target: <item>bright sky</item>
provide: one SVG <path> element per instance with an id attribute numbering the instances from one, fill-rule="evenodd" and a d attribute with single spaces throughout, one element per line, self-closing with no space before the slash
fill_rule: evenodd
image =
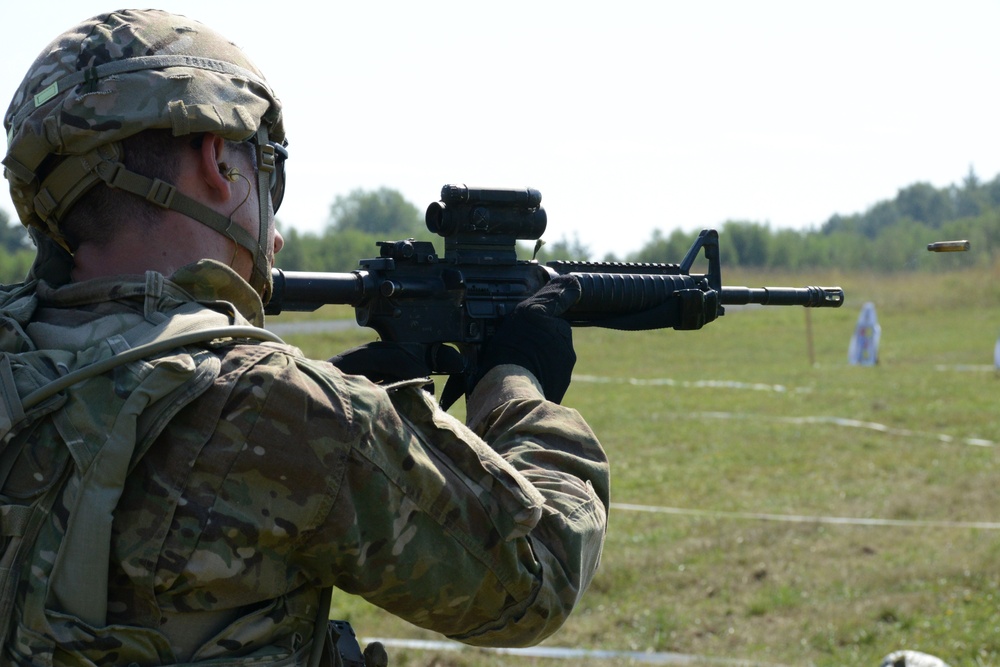
<path id="1" fill-rule="evenodd" d="M 358 188 L 392 187 L 423 211 L 446 183 L 540 189 L 549 218 L 546 240 L 577 237 L 597 258 L 639 250 L 656 229 L 689 231 L 744 219 L 786 229 L 819 226 L 835 213 L 856 213 L 918 181 L 941 187 L 961 182 L 971 167 L 983 181 L 1000 174 L 1000 52 L 996 40 L 1000 3 L 995 0 L 830 0 L 698 0 L 559 0 L 338 2 L 162 0 L 156 5 L 203 21 L 242 46 L 265 73 L 285 105 L 289 137 L 288 190 L 278 220 L 303 231 L 321 231 L 334 198 Z M 88 0 L 4 1 L 4 54 L 0 85 L 4 109 L 31 61 L 46 43 L 79 20 L 113 7 Z M 6 194 L 0 206 L 14 215 Z"/>

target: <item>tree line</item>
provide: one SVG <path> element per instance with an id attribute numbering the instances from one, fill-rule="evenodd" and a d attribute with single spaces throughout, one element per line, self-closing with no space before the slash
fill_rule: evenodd
<path id="1" fill-rule="evenodd" d="M 835 214 L 820 226 L 801 230 L 771 228 L 769 224 L 752 221 L 730 220 L 719 224 L 721 259 L 725 266 L 795 271 L 801 269 L 833 268 L 887 272 L 914 270 L 940 270 L 951 267 L 988 266 L 993 261 L 994 249 L 1000 246 L 1000 175 L 984 183 L 971 169 L 961 183 L 941 188 L 919 182 L 900 189 L 894 198 L 881 201 L 865 211 L 849 215 Z M 423 221 L 423 212 L 393 189 L 359 190 L 335 197 L 324 231 L 313 233 L 280 226 L 286 244 L 277 258 L 278 267 L 288 270 L 345 272 L 357 268 L 359 259 L 377 256 L 376 242 L 414 237 L 433 241 L 442 253 L 441 239 L 428 232 Z M 574 237 L 547 243 L 538 252 L 526 245 L 518 251 L 523 259 L 534 255 L 541 261 L 556 259 L 650 262 L 679 261 L 685 254 L 700 230 L 674 230 L 668 234 L 657 228 L 641 249 L 624 257 L 596 257 Z M 9 283 L 23 279 L 34 253 L 25 231 L 0 209 L 0 282 Z M 934 241 L 968 239 L 971 245 L 970 252 L 939 255 L 926 252 L 927 244 Z"/>
<path id="2" fill-rule="evenodd" d="M 971 169 L 960 184 L 939 188 L 921 182 L 900 189 L 894 198 L 881 201 L 865 211 L 848 215 L 835 214 L 820 226 L 806 229 L 772 229 L 767 223 L 729 219 L 718 226 L 722 259 L 724 266 L 796 271 L 802 269 L 831 268 L 888 272 L 989 265 L 1000 242 L 1000 175 L 984 183 Z M 423 223 L 423 213 L 392 189 L 372 191 L 357 190 L 334 201 L 327 229 L 319 235 L 285 230 L 286 247 L 278 257 L 279 266 L 290 270 L 347 271 L 356 268 L 359 259 L 377 255 L 376 241 L 413 237 L 430 240 L 443 252 L 439 238 L 428 233 Z M 527 242 L 518 252 L 521 258 L 536 257 L 541 261 L 556 259 L 650 262 L 681 261 L 701 229 L 674 230 L 668 234 L 657 229 L 640 249 L 623 257 L 608 255 L 597 257 L 574 236 L 549 242 L 536 252 Z M 926 252 L 926 245 L 934 241 L 968 239 L 972 247 L 969 252 L 940 255 Z"/>
<path id="3" fill-rule="evenodd" d="M 720 227 L 720 252 L 724 266 L 796 270 L 800 269 L 833 268 L 887 272 L 911 270 L 938 270 L 963 266 L 987 266 L 993 261 L 994 251 L 1000 244 L 1000 176 L 983 183 L 971 170 L 961 184 L 940 188 L 924 183 L 917 183 L 899 190 L 895 198 L 879 202 L 864 212 L 847 215 L 834 215 L 817 228 L 803 230 L 771 229 L 768 224 L 746 221 L 726 221 Z M 651 262 L 683 257 L 698 232 L 674 231 L 668 236 L 657 230 L 650 241 L 629 260 Z M 926 252 L 930 242 L 959 239 L 970 240 L 970 252 L 941 255 Z"/>

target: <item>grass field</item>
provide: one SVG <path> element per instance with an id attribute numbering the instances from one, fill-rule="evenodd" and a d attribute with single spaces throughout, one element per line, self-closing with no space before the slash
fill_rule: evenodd
<path id="1" fill-rule="evenodd" d="M 843 309 L 811 311 L 812 362 L 804 308 L 735 309 L 701 331 L 628 333 L 579 328 L 574 336 L 579 359 L 565 403 L 580 410 L 603 441 L 613 464 L 613 505 L 602 567 L 576 615 L 543 646 L 628 652 L 675 653 L 705 658 L 684 664 L 876 665 L 884 654 L 904 647 L 938 655 L 953 665 L 1000 665 L 1000 529 L 1000 500 L 998 455 L 1000 423 L 995 417 L 1000 378 L 993 368 L 993 349 L 1000 331 L 1000 268 L 937 275 L 728 275 L 726 284 L 763 285 L 840 284 L 848 295 Z M 632 657 L 559 660 L 482 652 L 390 648 L 390 665 L 638 665 Z M 334 598 L 334 616 L 349 619 L 361 637 L 440 639 L 341 593 Z M 845 351 L 863 302 L 874 301 L 883 330 L 878 367 L 848 366 Z M 334 336 L 286 337 L 312 356 L 326 356 L 372 336 L 351 332 Z"/>

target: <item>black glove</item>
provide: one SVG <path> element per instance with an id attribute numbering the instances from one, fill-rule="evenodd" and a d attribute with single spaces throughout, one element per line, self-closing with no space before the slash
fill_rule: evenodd
<path id="1" fill-rule="evenodd" d="M 533 295 L 519 304 L 509 316 L 504 319 L 497 332 L 484 348 L 472 387 L 493 367 L 504 364 L 515 364 L 528 370 L 538 379 L 548 400 L 558 403 L 562 400 L 569 386 L 576 357 L 572 344 L 572 329 L 570 324 L 560 317 L 579 300 L 581 293 L 580 281 L 573 275 L 560 275 L 551 280 Z"/>
<path id="2" fill-rule="evenodd" d="M 348 350 L 329 359 L 332 364 L 347 374 L 364 376 L 376 383 L 389 383 L 429 376 L 433 373 L 451 373 L 460 371 L 463 362 L 457 350 L 444 345 L 436 345 L 430 346 L 418 343 L 398 343 L 383 341 L 374 341 Z"/>

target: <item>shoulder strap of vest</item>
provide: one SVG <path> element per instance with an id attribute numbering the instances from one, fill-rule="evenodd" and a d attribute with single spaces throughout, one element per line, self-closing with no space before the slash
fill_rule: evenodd
<path id="1" fill-rule="evenodd" d="M 28 411 L 46 399 L 78 383 L 134 361 L 153 357 L 180 347 L 220 339 L 248 338 L 281 343 L 281 339 L 273 333 L 252 326 L 219 326 L 219 314 L 203 311 L 189 313 L 184 318 L 172 318 L 157 325 L 145 328 L 136 338 L 142 343 L 121 351 L 102 361 L 80 368 L 42 386 L 23 397 L 19 396 L 8 354 L 0 354 L 0 386 L 3 395 L 0 405 L 0 432 L 7 433 L 25 418 Z M 0 543 L 5 545 L 0 557 L 0 648 L 6 643 L 10 631 L 17 585 L 27 556 L 32 550 L 39 531 L 75 467 L 68 456 L 67 462 L 60 472 L 58 481 L 30 506 L 6 505 L 0 509 Z M 72 589 L 84 582 L 76 581 L 63 582 Z"/>
<path id="2" fill-rule="evenodd" d="M 280 343 L 284 342 L 278 336 L 266 330 L 249 326 L 226 326 L 216 328 L 197 330 L 157 339 L 149 343 L 120 352 L 107 359 L 73 371 L 28 395 L 20 401 L 23 410 L 29 409 L 46 398 L 86 379 L 106 372 L 118 366 L 141 359 L 151 357 L 174 348 L 218 339 L 233 338 L 249 338 Z"/>

